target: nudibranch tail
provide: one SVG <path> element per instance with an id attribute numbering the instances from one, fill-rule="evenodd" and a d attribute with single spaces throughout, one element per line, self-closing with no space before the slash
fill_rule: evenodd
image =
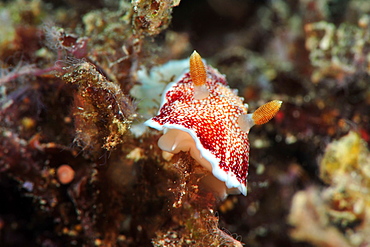
<path id="1" fill-rule="evenodd" d="M 194 98 L 197 99 L 203 99 L 209 96 L 209 92 L 206 85 L 206 79 L 207 77 L 206 68 L 204 64 L 200 55 L 199 55 L 195 50 L 190 57 L 190 76 L 194 85 Z"/>
<path id="2" fill-rule="evenodd" d="M 270 120 L 274 117 L 281 107 L 282 101 L 278 100 L 273 100 L 259 107 L 252 115 L 252 119 L 253 119 L 255 124 L 259 125 L 267 123 Z"/>

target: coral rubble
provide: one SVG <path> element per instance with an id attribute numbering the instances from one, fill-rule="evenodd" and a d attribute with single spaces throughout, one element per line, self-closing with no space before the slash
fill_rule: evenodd
<path id="1" fill-rule="evenodd" d="M 306 241 L 318 246 L 365 246 L 370 243 L 370 239 L 368 235 L 370 223 L 370 190 L 370 153 L 366 144 L 356 132 L 351 132 L 337 141 L 330 143 L 326 150 L 320 166 L 320 176 L 329 186 L 322 190 L 316 188 L 312 188 L 306 191 L 298 192 L 293 199 L 291 212 L 289 216 L 289 222 L 295 227 L 291 233 L 293 238 L 302 241 Z"/>
<path id="2" fill-rule="evenodd" d="M 107 80 L 104 76 L 93 64 L 86 62 L 82 62 L 69 67 L 65 68 L 66 72 L 62 77 L 66 82 L 73 84 L 77 88 L 77 92 L 74 96 L 74 106 L 72 112 L 74 119 L 76 131 L 76 142 L 87 149 L 92 148 L 91 153 L 99 153 L 100 146 L 109 151 L 113 149 L 124 140 L 124 136 L 135 116 L 135 107 L 133 102 L 128 97 L 124 95 L 122 91 L 118 85 Z"/>

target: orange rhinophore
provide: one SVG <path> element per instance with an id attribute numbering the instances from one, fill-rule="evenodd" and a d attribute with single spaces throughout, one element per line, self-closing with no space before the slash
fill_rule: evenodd
<path id="1" fill-rule="evenodd" d="M 205 66 L 200 55 L 195 51 L 194 51 L 190 57 L 190 75 L 193 82 L 195 86 L 200 86 L 205 84 L 206 82 L 206 71 Z"/>
<path id="2" fill-rule="evenodd" d="M 281 107 L 282 101 L 278 100 L 273 100 L 261 106 L 253 113 L 252 118 L 253 119 L 255 124 L 258 125 L 264 124 L 266 123 L 274 117 Z"/>

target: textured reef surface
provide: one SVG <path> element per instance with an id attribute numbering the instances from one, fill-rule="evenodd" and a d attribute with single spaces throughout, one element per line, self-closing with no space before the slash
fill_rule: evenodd
<path id="1" fill-rule="evenodd" d="M 370 246 L 370 155 L 368 146 L 370 142 L 370 2 L 366 0 L 275 0 L 271 1 L 207 0 L 192 1 L 168 0 L 98 0 L 94 1 L 48 0 L 13 0 L 0 3 L 0 246 L 250 246 L 254 247 L 279 246 L 293 247 L 318 246 Z M 222 201 L 200 183 L 203 177 L 195 160 L 184 151 L 174 155 L 162 151 L 157 144 L 161 133 L 142 124 L 158 113 L 163 89 L 182 73 L 193 50 L 197 50 L 208 63 L 226 77 L 230 87 L 249 105 L 248 111 L 252 112 L 268 101 L 278 99 L 284 102 L 274 119 L 264 125 L 253 127 L 248 136 L 250 144 L 247 196 L 230 195 Z"/>

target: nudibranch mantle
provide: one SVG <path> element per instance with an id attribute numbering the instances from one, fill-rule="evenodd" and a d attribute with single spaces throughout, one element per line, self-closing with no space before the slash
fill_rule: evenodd
<path id="1" fill-rule="evenodd" d="M 169 84 L 163 93 L 161 106 L 158 115 L 144 122 L 147 126 L 164 131 L 164 135 L 159 139 L 158 144 L 162 150 L 172 153 L 177 153 L 181 151 L 189 151 L 192 157 L 215 176 L 219 180 L 224 182 L 229 191 L 234 193 L 236 189 L 244 195 L 247 195 L 247 180 L 249 161 L 249 148 L 248 133 L 251 126 L 256 123 L 260 125 L 253 114 L 247 114 L 247 105 L 243 103 L 243 99 L 237 96 L 237 91 L 228 88 L 226 78 L 215 69 L 204 62 L 195 51 L 190 58 L 190 70 L 185 71 L 183 75 Z M 273 101 L 275 109 L 271 110 L 268 106 L 267 117 L 263 116 L 267 121 L 273 117 L 280 107 L 282 101 Z M 199 70 L 198 66 L 201 66 L 200 70 L 203 78 L 202 68 L 207 73 L 204 81 L 195 85 L 193 81 Z M 192 66 L 192 60 L 197 59 L 197 69 L 194 73 Z M 204 96 L 197 98 L 197 93 Z"/>

